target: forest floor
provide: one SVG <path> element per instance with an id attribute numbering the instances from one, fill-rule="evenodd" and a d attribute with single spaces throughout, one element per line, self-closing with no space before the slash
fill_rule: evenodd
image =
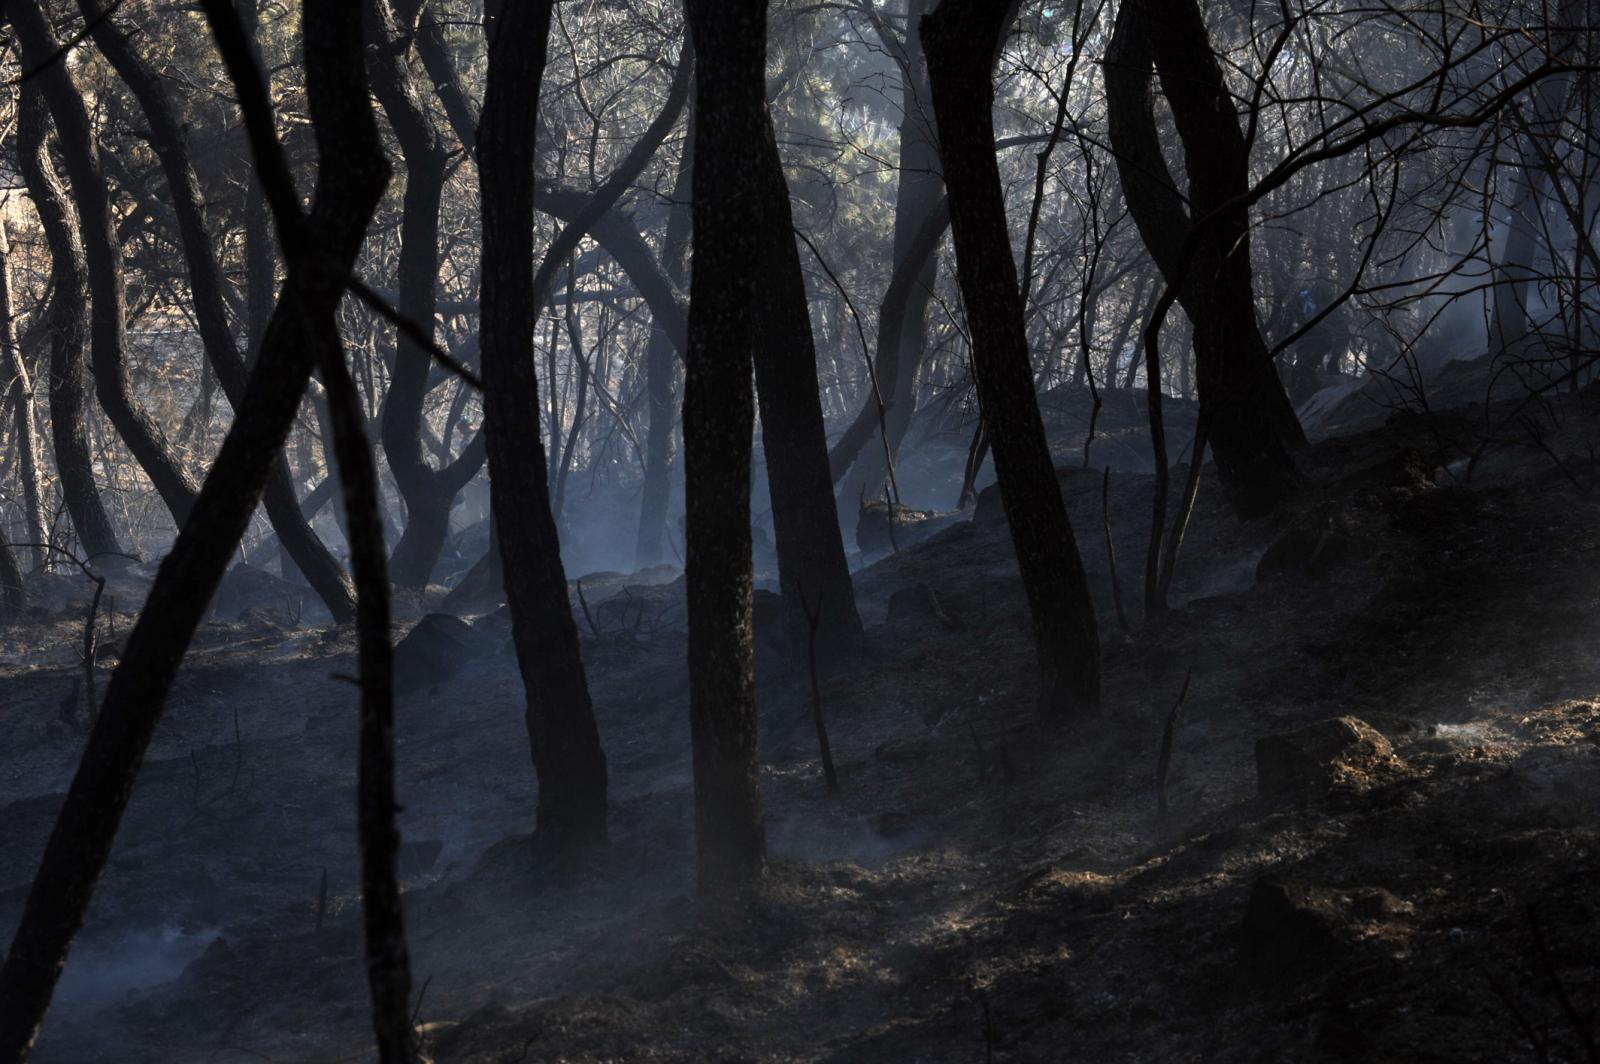
<path id="1" fill-rule="evenodd" d="M 1547 403 L 1531 430 L 1498 406 L 1399 417 L 1319 443 L 1307 459 L 1314 485 L 1288 513 L 1242 526 L 1206 475 L 1167 614 L 1137 620 L 1152 478 L 1114 473 L 1106 515 L 1098 470 L 1062 470 L 1062 485 L 1099 604 L 1107 692 L 1103 717 L 1057 731 L 1035 721 L 1032 643 L 1020 580 L 992 490 L 972 517 L 857 573 L 866 644 L 822 686 L 843 795 L 824 795 L 803 676 L 787 669 L 769 633 L 759 633 L 764 782 L 773 865 L 765 890 L 747 910 L 723 911 L 694 901 L 682 585 L 670 571 L 585 578 L 585 653 L 611 769 L 611 843 L 565 864 L 537 860 L 528 842 L 535 791 L 521 720 L 523 700 L 501 613 L 476 619 L 457 673 L 404 694 L 397 705 L 406 909 L 425 1050 L 436 1061 L 1592 1061 L 1600 959 L 1600 559 L 1600 392 Z M 355 664 L 350 630 L 300 627 L 270 598 L 206 625 L 187 660 L 35 1058 L 49 1062 L 354 1061 L 370 1057 L 354 833 Z M 9 934 L 85 734 L 71 709 L 86 598 L 83 582 L 62 576 L 42 587 L 35 621 L 7 632 L 0 667 L 8 739 L 0 773 L 0 926 Z M 1358 717 L 1393 745 L 1295 797 L 1258 794 L 1256 740 L 1339 716 Z M 1192 669 L 1174 744 L 1167 816 L 1157 816 L 1156 765 L 1164 725 Z M 1132 631 L 1117 625 L 1102 528 L 1112 527 Z M 141 571 L 123 574 L 117 625 L 125 631 Z M 433 600 L 402 604 L 408 627 Z"/>

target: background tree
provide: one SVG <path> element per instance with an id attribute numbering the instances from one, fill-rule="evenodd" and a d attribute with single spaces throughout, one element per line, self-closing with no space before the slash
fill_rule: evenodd
<path id="1" fill-rule="evenodd" d="M 51 432 L 56 470 L 64 504 L 87 557 L 120 554 L 118 540 L 96 485 L 88 438 L 84 358 L 88 339 L 87 270 L 75 212 L 60 181 L 48 148 L 50 125 L 48 110 L 36 87 L 26 86 L 21 94 L 17 142 L 20 167 L 50 249 L 52 294 L 44 317 L 50 341 L 49 402 Z"/>

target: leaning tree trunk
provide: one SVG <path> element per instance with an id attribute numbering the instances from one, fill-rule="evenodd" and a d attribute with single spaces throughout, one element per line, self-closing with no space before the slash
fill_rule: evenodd
<path id="1" fill-rule="evenodd" d="M 544 68 L 553 0 L 507 5 L 498 16 L 491 42 L 484 104 L 476 143 L 482 202 L 481 336 L 486 438 L 493 512 L 518 662 L 527 692 L 526 722 L 539 786 L 537 828 L 540 844 L 560 849 L 606 838 L 607 767 L 592 709 L 550 502 L 545 456 L 535 412 L 540 408 L 534 360 L 534 206 L 535 124 L 528 101 L 537 99 Z"/>
<path id="2" fill-rule="evenodd" d="M 323 344 L 338 342 L 314 327 L 331 320 L 389 175 L 371 113 L 361 59 L 359 30 L 343 5 L 307 3 L 303 12 L 308 97 L 320 163 L 312 216 L 284 239 L 289 276 L 240 406 L 198 498 L 158 573 L 107 691 L 25 903 L 18 929 L 0 972 L 0 1061 L 24 1061 L 36 1036 L 75 934 L 80 928 L 180 663 L 248 524 L 291 425 Z M 242 86 L 260 166 L 277 174 L 276 204 L 298 217 L 299 206 L 282 152 L 271 135 L 270 106 L 259 84 L 254 93 Z"/>
<path id="3" fill-rule="evenodd" d="M 190 158 L 182 124 L 159 77 L 137 53 L 128 38 L 104 12 L 98 0 L 79 0 L 79 6 L 99 48 L 138 100 L 148 126 L 147 139 L 162 166 L 188 270 L 193 313 L 207 357 L 230 403 L 236 410 L 243 398 L 247 379 L 246 361 L 234 339 L 223 291 L 223 272 L 205 225 L 200 184 Z M 354 594 L 337 561 L 302 516 L 285 456 L 275 465 L 264 495 L 265 509 L 279 540 L 339 624 L 354 619 Z M 266 256 L 266 283 L 270 300 L 271 250 Z M 258 312 L 259 293 L 252 291 L 249 304 L 252 314 Z M 248 277 L 251 288 L 261 287 L 262 278 Z M 246 253 L 259 256 L 259 248 L 250 247 Z"/>
<path id="4" fill-rule="evenodd" d="M 52 443 L 65 505 L 86 558 L 120 554 L 116 536 L 95 482 L 87 425 L 87 396 L 84 361 L 88 338 L 86 264 L 75 212 L 56 172 L 48 145 L 49 113 L 35 83 L 24 83 L 21 99 L 17 139 L 20 168 L 50 249 L 52 296 L 44 317 L 51 344 L 49 395 Z"/>
<path id="5" fill-rule="evenodd" d="M 1032 615 L 1041 673 L 1040 713 L 1054 719 L 1096 712 L 1101 692 L 1098 638 L 1093 604 L 1057 480 L 1035 394 L 1024 323 L 1024 309 L 1006 223 L 1003 194 L 994 149 L 992 57 L 1007 23 L 1006 7 L 977 0 L 945 0 L 922 24 L 950 207 L 959 278 L 971 338 L 974 373 L 1003 501 Z"/>
<path id="6" fill-rule="evenodd" d="M 177 524 L 182 524 L 195 500 L 196 487 L 158 425 L 133 403 L 125 360 L 127 344 L 121 254 L 109 192 L 87 110 L 66 63 L 53 61 L 60 47 L 38 0 L 11 0 L 5 11 L 20 42 L 23 64 L 33 71 L 56 126 L 60 149 L 80 218 L 92 300 L 90 317 L 91 361 L 97 396 L 114 427 L 152 483 Z"/>
<path id="7" fill-rule="evenodd" d="M 1248 148 L 1202 18 L 1193 0 L 1175 0 L 1154 11 L 1146 0 L 1126 0 L 1119 11 L 1105 67 L 1110 135 L 1128 208 L 1153 259 L 1193 324 L 1201 418 L 1207 419 L 1210 441 L 1224 490 L 1236 512 L 1245 517 L 1262 515 L 1294 495 L 1301 481 L 1292 452 L 1306 439 L 1269 356 L 1255 316 L 1247 208 L 1241 203 L 1248 184 Z M 1152 65 L 1158 72 L 1183 145 L 1188 179 L 1188 210 L 1168 170 L 1158 138 L 1151 81 Z M 1190 236 L 1194 220 L 1207 219 L 1203 230 Z M 1183 259 L 1186 242 L 1193 248 L 1189 260 Z"/>
<path id="8" fill-rule="evenodd" d="M 703 896 L 733 896 L 752 887 L 765 867 L 766 845 L 759 776 L 752 640 L 751 466 L 754 408 L 751 381 L 758 274 L 763 264 L 764 195 L 749 173 L 749 160 L 758 158 L 769 130 L 765 92 L 766 3 L 747 0 L 685 0 L 699 65 L 694 102 L 693 253 L 683 424 L 685 456 L 690 689 L 699 890 Z"/>
<path id="9" fill-rule="evenodd" d="M 0 220 L 0 373 L 9 381 L 0 391 L 0 410 L 7 401 L 12 405 L 13 431 L 18 457 L 18 474 L 26 534 L 33 545 L 28 554 L 33 569 L 42 568 L 48 559 L 47 538 L 48 526 L 40 483 L 41 461 L 34 406 L 34 386 L 18 343 L 13 315 L 9 269 L 10 249 L 5 224 Z"/>
<path id="10" fill-rule="evenodd" d="M 794 232 L 789 193 L 769 113 L 751 164 L 755 171 L 748 179 L 761 195 L 762 263 L 758 270 L 756 330 L 754 360 L 782 598 L 786 643 L 795 661 L 804 662 L 811 643 L 812 615 L 817 616 L 818 653 L 831 660 L 858 643 L 862 631 L 833 495 L 808 298 Z"/>

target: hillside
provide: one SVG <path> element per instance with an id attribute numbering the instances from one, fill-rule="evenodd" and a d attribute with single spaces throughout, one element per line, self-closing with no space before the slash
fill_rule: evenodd
<path id="1" fill-rule="evenodd" d="M 1600 605 L 1600 516 L 1589 449 L 1597 394 L 1553 404 L 1543 440 L 1489 448 L 1466 481 L 1460 459 L 1484 413 L 1402 418 L 1315 448 L 1315 487 L 1292 513 L 1241 527 L 1204 476 L 1170 612 L 1124 633 L 1111 604 L 1098 473 L 1063 469 L 1061 481 L 1102 610 L 1107 702 L 1103 718 L 1062 732 L 1041 729 L 1031 713 L 1031 637 L 1006 530 L 991 489 L 973 517 L 856 574 L 869 639 L 821 688 L 843 794 L 824 796 L 804 678 L 788 669 L 770 634 L 761 638 L 762 771 L 775 864 L 762 897 L 747 913 L 718 912 L 694 902 L 681 587 L 670 570 L 586 579 L 586 647 L 615 801 L 610 845 L 570 863 L 546 863 L 528 845 L 533 795 L 515 666 L 501 613 L 402 646 L 401 660 L 441 648 L 460 671 L 401 696 L 398 731 L 407 917 L 420 993 L 416 1014 L 434 1060 L 1575 1060 L 1600 979 L 1600 932 L 1591 889 L 1600 865 L 1600 669 L 1592 637 Z M 258 588 L 259 600 L 208 625 L 185 668 L 35 1059 L 151 1061 L 356 1061 L 369 1051 L 354 854 L 352 632 L 302 626 Z M 13 922 L 84 733 L 59 705 L 74 682 L 86 587 L 63 577 L 29 628 L 13 631 L 2 675 L 12 734 L 0 797 L 5 833 L 0 921 Z M 1356 742 L 1333 767 L 1270 755 L 1279 793 L 1258 794 L 1256 742 L 1342 716 Z M 1150 477 L 1123 472 L 1112 476 L 1110 513 L 1128 608 L 1136 614 Z M 1157 817 L 1155 773 L 1163 726 L 1192 670 L 1174 740 L 1167 817 Z M 112 585 L 122 627 L 139 591 L 137 568 Z"/>

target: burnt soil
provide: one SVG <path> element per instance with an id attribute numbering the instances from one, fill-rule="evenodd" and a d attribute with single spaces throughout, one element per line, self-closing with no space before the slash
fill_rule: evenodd
<path id="1" fill-rule="evenodd" d="M 866 644 L 824 677 L 823 697 L 843 795 L 824 796 L 803 676 L 789 667 L 775 632 L 758 632 L 765 792 L 773 863 L 761 895 L 737 911 L 694 901 L 682 584 L 671 572 L 585 578 L 584 646 L 612 780 L 611 843 L 563 862 L 537 857 L 529 835 L 536 790 L 524 740 L 522 696 L 502 614 L 473 618 L 474 648 L 453 676 L 419 684 L 397 703 L 406 910 L 425 1051 L 436 1061 L 1577 1061 L 1592 1058 L 1600 955 L 1600 491 L 1594 459 L 1600 396 L 1544 403 L 1536 439 L 1497 409 L 1405 416 L 1316 445 L 1304 498 L 1268 521 L 1238 523 L 1207 470 L 1168 611 L 1145 621 L 1139 604 L 1152 478 L 1114 471 L 1105 514 L 1100 470 L 1062 469 L 1062 485 L 1099 604 L 1106 687 L 1102 717 L 1058 727 L 1036 721 L 1031 632 L 1006 528 L 992 491 L 972 517 L 857 572 Z M 35 1061 L 352 1061 L 370 1058 L 354 837 L 354 634 L 297 623 L 292 603 L 208 622 L 184 666 Z M 0 924 L 10 931 L 86 732 L 70 699 L 87 595 L 80 577 L 40 581 L 34 618 L 6 631 L 0 678 L 8 735 L 0 776 Z M 1296 799 L 1257 796 L 1255 740 L 1345 714 L 1366 721 L 1394 745 L 1392 764 Z M 1188 674 L 1163 819 L 1156 815 L 1160 736 Z M 1267 896 L 1289 898 L 1273 946 L 1245 918 Z M 115 627 L 125 632 L 147 568 L 118 574 Z M 1116 621 L 1103 527 L 1114 533 L 1129 630 Z M 399 605 L 401 636 L 437 597 Z M 117 632 L 102 618 L 102 674 L 113 665 Z"/>

